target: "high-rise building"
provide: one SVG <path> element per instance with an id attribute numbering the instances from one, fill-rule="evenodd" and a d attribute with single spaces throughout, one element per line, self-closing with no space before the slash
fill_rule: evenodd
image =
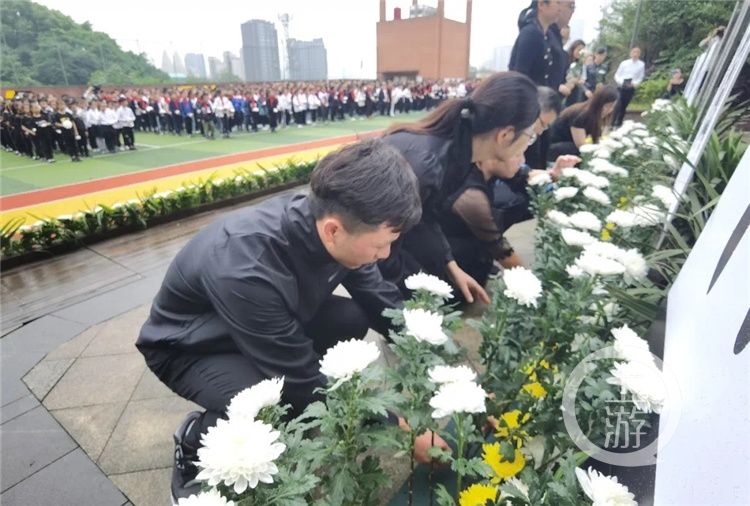
<path id="1" fill-rule="evenodd" d="M 211 79 L 216 79 L 223 75 L 227 69 L 222 59 L 213 56 L 209 56 L 208 59 L 209 74 Z"/>
<path id="2" fill-rule="evenodd" d="M 328 78 L 327 53 L 323 40 L 319 37 L 310 41 L 305 41 L 293 39 L 288 40 L 287 45 L 289 64 L 289 79 L 294 80 L 324 80 Z"/>
<path id="3" fill-rule="evenodd" d="M 170 58 L 166 50 L 163 52 L 161 70 L 168 74 L 174 74 L 174 67 L 172 58 Z"/>
<path id="4" fill-rule="evenodd" d="M 204 79 L 207 77 L 205 61 L 203 54 L 189 53 L 185 55 L 185 66 L 187 75 L 198 78 Z"/>
<path id="5" fill-rule="evenodd" d="M 254 19 L 241 24 L 241 29 L 243 44 L 242 51 L 245 77 L 247 81 L 255 82 L 266 81 L 278 81 L 280 77 L 280 68 L 277 30 L 272 22 Z"/>
<path id="6" fill-rule="evenodd" d="M 174 74 L 177 76 L 184 76 L 187 74 L 186 69 L 184 63 L 182 59 L 179 55 L 178 52 L 174 52 L 173 57 L 173 62 Z"/>
<path id="7" fill-rule="evenodd" d="M 226 50 L 223 54 L 224 64 L 227 69 L 235 76 L 240 80 L 243 81 L 245 80 L 244 66 L 240 57 L 237 56 Z"/>

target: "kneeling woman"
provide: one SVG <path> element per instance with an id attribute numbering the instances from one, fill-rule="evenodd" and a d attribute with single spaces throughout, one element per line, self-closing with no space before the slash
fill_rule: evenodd
<path id="1" fill-rule="evenodd" d="M 598 89 L 589 100 L 574 105 L 565 109 L 551 127 L 550 140 L 550 146 L 547 157 L 548 161 L 555 161 L 558 156 L 567 154 L 572 155 L 580 155 L 579 149 L 586 141 L 586 137 L 591 137 L 594 143 L 598 143 L 603 132 L 604 126 L 608 124 L 619 96 L 616 88 L 612 86 L 605 86 Z"/>
<path id="2" fill-rule="evenodd" d="M 390 257 L 379 265 L 384 277 L 402 288 L 406 277 L 421 270 L 445 278 L 454 285 L 466 301 L 472 302 L 475 297 L 489 303 L 489 297 L 480 283 L 462 269 L 453 257 L 450 246 L 440 224 L 441 213 L 450 206 L 448 199 L 464 184 L 473 163 L 492 161 L 507 163 L 522 154 L 534 136 L 533 125 L 539 115 L 539 105 L 536 85 L 527 77 L 515 72 L 495 73 L 484 80 L 468 98 L 449 100 L 418 123 L 394 126 L 387 132 L 384 141 L 400 151 L 416 174 L 419 184 L 423 211 L 420 223 L 394 243 Z"/>

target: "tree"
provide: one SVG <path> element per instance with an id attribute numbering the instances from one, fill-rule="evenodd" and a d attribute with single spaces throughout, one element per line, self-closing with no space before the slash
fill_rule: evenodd
<path id="1" fill-rule="evenodd" d="M 609 47 L 611 61 L 615 64 L 628 57 L 629 47 L 635 24 L 639 1 L 642 2 L 639 22 L 634 43 L 639 46 L 647 69 L 652 69 L 658 74 L 665 74 L 672 68 L 680 68 L 686 73 L 690 71 L 697 57 L 703 51 L 697 45 L 715 27 L 728 24 L 737 0 L 718 1 L 704 0 L 614 0 L 606 10 L 600 25 L 599 44 Z"/>
<path id="2" fill-rule="evenodd" d="M 26 0 L 4 0 L 0 13 L 0 32 L 2 36 L 2 65 L 0 77 L 4 85 L 28 86 L 33 84 L 56 85 L 68 83 L 72 85 L 86 84 L 95 79 L 106 79 L 102 84 L 116 84 L 150 82 L 169 82 L 169 76 L 154 67 L 146 60 L 145 56 L 123 51 L 113 39 L 103 33 L 93 31 L 89 23 L 78 24 L 63 14 Z"/>

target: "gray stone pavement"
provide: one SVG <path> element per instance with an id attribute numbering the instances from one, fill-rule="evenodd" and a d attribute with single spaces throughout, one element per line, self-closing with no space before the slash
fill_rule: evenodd
<path id="1" fill-rule="evenodd" d="M 169 504 L 169 485 L 172 457 L 171 433 L 187 412 L 195 408 L 193 404 L 178 397 L 156 379 L 134 347 L 135 339 L 173 253 L 210 219 L 203 216 L 184 219 L 180 233 L 169 230 L 170 242 L 167 246 L 155 239 L 166 230 L 158 227 L 137 234 L 133 241 L 143 240 L 168 253 L 139 265 L 116 259 L 118 265 L 125 265 L 133 273 L 125 284 L 118 283 L 108 291 L 97 290 L 88 297 L 77 295 L 68 306 L 57 302 L 52 311 L 37 318 L 0 339 L 1 373 L 0 443 L 2 450 L 0 473 L 0 503 L 7 506 L 24 505 L 112 505 L 159 506 Z M 512 228 L 507 237 L 527 262 L 531 264 L 533 221 Z M 479 339 L 475 332 L 467 328 L 456 335 L 457 340 L 469 350 L 469 362 L 475 365 Z M 388 463 L 388 469 L 394 478 L 405 477 L 405 462 L 396 460 Z M 481 314 L 481 308 L 475 307 L 466 312 L 470 316 Z M 108 245 L 104 243 L 97 250 L 107 252 Z M 60 291 L 65 291 L 65 281 L 61 280 Z M 394 479 L 394 490 L 401 484 Z M 123 243 L 121 238 L 110 241 Z"/>

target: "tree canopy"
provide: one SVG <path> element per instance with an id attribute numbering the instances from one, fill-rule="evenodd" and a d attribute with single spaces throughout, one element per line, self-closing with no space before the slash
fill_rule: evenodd
<path id="1" fill-rule="evenodd" d="M 689 72 L 696 58 L 702 51 L 697 44 L 715 27 L 728 25 L 737 0 L 716 1 L 708 0 L 614 0 L 605 11 L 600 26 L 600 36 L 599 43 L 609 48 L 612 62 L 616 65 L 620 61 L 627 58 L 631 39 L 634 29 L 639 2 L 642 2 L 638 26 L 635 37 L 635 44 L 642 49 L 642 58 L 646 64 L 647 69 L 652 68 L 658 73 L 666 73 L 671 68 L 680 68 L 685 72 Z"/>
<path id="2" fill-rule="evenodd" d="M 122 84 L 152 84 L 169 82 L 169 76 L 149 63 L 145 56 L 122 50 L 114 39 L 103 33 L 93 31 L 89 23 L 78 24 L 66 15 L 27 0 L 4 0 L 0 14 L 0 52 L 1 56 L 0 79 L 3 85 L 24 86 L 43 85 Z"/>

